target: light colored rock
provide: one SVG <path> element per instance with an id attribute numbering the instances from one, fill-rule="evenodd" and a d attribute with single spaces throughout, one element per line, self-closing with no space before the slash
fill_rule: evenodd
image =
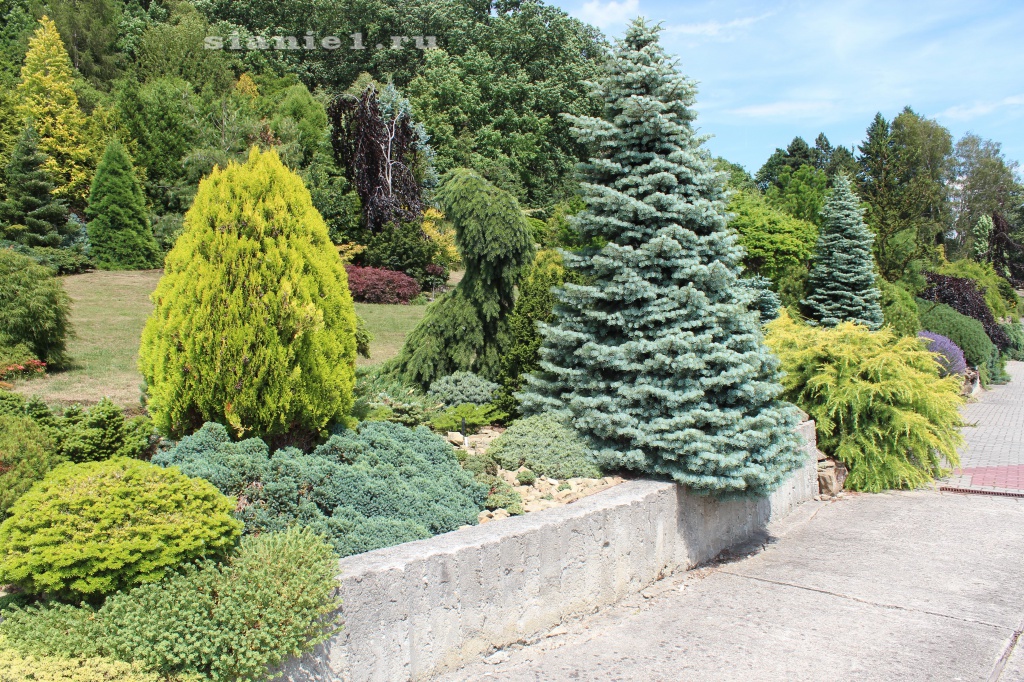
<path id="1" fill-rule="evenodd" d="M 447 440 L 454 445 L 461 447 L 464 442 L 464 437 L 460 432 L 456 431 L 457 432 L 447 432 Z"/>

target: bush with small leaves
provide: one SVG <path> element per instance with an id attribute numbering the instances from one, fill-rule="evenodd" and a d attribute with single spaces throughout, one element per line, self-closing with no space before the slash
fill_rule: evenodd
<path id="1" fill-rule="evenodd" d="M 519 484 L 525 486 L 532 486 L 538 477 L 529 469 L 523 469 L 517 473 L 516 479 Z"/>
<path id="2" fill-rule="evenodd" d="M 138 416 L 127 419 L 121 409 L 108 398 L 103 398 L 98 404 L 84 411 L 76 407 L 67 409 L 60 421 L 60 434 L 58 444 L 60 453 L 73 462 L 99 461 L 116 457 L 142 458 L 150 451 L 150 438 L 154 431 L 151 420 L 145 416 Z"/>
<path id="3" fill-rule="evenodd" d="M 52 605 L 7 610 L 0 631 L 14 650 L 24 654 L 84 657 L 102 656 L 128 662 L 158 675 L 196 675 L 219 682 L 266 679 L 268 672 L 289 658 L 303 653 L 340 630 L 333 616 L 340 604 L 333 594 L 336 586 L 337 556 L 326 541 L 307 529 L 293 528 L 281 533 L 270 533 L 244 539 L 238 552 L 221 565 L 210 560 L 190 565 L 160 581 L 109 597 L 100 609 Z"/>
<path id="4" fill-rule="evenodd" d="M 281 530 L 295 524 L 314 529 L 329 539 L 341 556 L 350 555 L 454 530 L 462 525 L 474 523 L 487 493 L 459 464 L 451 445 L 425 428 L 411 429 L 389 422 L 363 422 L 358 432 L 344 430 L 307 455 L 291 447 L 273 452 L 258 438 L 232 443 L 224 426 L 210 422 L 194 435 L 182 439 L 173 449 L 155 454 L 153 462 L 162 466 L 178 466 L 184 474 L 206 478 L 224 493 L 238 497 L 236 516 L 245 522 L 247 534 Z"/>
<path id="5" fill-rule="evenodd" d="M 0 414 L 0 519 L 5 518 L 9 509 L 19 497 L 29 490 L 36 481 L 43 479 L 49 471 L 67 460 L 54 450 L 49 434 L 30 418 Z"/>
<path id="6" fill-rule="evenodd" d="M 437 380 L 432 383 L 427 395 L 448 406 L 455 406 L 465 403 L 470 403 L 481 405 L 491 402 L 500 385 L 487 380 L 471 372 L 460 371 Z"/>
<path id="7" fill-rule="evenodd" d="M 524 465 L 536 474 L 559 479 L 579 477 L 597 478 L 602 476 L 602 472 L 593 459 L 584 441 L 575 430 L 559 417 L 549 414 L 540 414 L 514 421 L 506 431 L 493 442 L 488 451 L 504 469 L 515 470 Z"/>
<path id="8" fill-rule="evenodd" d="M 73 334 L 70 320 L 70 299 L 59 280 L 55 278 L 51 270 L 37 263 L 30 257 L 16 253 L 12 249 L 0 248 L 0 347 L 14 347 L 23 343 L 36 358 L 52 366 L 60 366 L 66 362 L 66 339 Z"/>
<path id="9" fill-rule="evenodd" d="M 920 329 L 920 323 L 917 305 L 911 293 L 898 284 L 891 283 L 880 277 L 878 283 L 881 294 L 881 302 L 884 324 L 889 327 L 900 337 L 915 336 Z"/>
<path id="10" fill-rule="evenodd" d="M 939 364 L 941 377 L 964 373 L 966 369 L 966 361 L 962 350 L 947 337 L 928 331 L 921 331 L 918 335 L 925 343 L 926 348 L 931 352 L 936 354 L 936 360 Z"/>
<path id="11" fill-rule="evenodd" d="M 1010 344 L 1005 352 L 1008 359 L 1020 361 L 1024 360 L 1024 326 L 1019 322 L 1007 322 L 1001 326 L 1010 340 Z"/>
<path id="12" fill-rule="evenodd" d="M 346 265 L 345 269 L 348 275 L 348 284 L 354 301 L 363 303 L 382 304 L 407 304 L 420 293 L 420 287 L 416 280 L 405 273 L 381 268 Z"/>
<path id="13" fill-rule="evenodd" d="M 925 273 L 929 286 L 921 294 L 921 298 L 929 301 L 948 305 L 958 312 L 979 321 L 990 339 L 1000 350 L 1008 347 L 1010 341 L 996 320 L 986 302 L 984 294 L 973 280 L 933 273 Z"/>
<path id="14" fill-rule="evenodd" d="M 10 516 L 0 526 L 0 583 L 15 584 L 34 594 L 46 593 L 71 599 L 97 598 L 140 583 L 156 582 L 185 561 L 223 554 L 234 545 L 243 525 L 229 515 L 235 504 L 206 481 L 187 477 L 178 472 L 129 458 L 114 458 L 107 461 L 60 465 L 10 507 Z"/>
<path id="15" fill-rule="evenodd" d="M 477 477 L 478 481 L 488 486 L 489 493 L 484 503 L 487 510 L 505 509 L 511 515 L 520 515 L 524 513 L 522 497 L 505 479 L 498 476 L 484 474 Z"/>
<path id="16" fill-rule="evenodd" d="M 21 682 L 29 680 L 36 682 L 165 682 L 160 676 L 142 671 L 139 666 L 103 658 L 64 658 L 28 655 L 23 656 L 5 647 L 0 639 L 0 682 Z M 167 682 L 185 682 L 185 678 L 173 678 Z"/>

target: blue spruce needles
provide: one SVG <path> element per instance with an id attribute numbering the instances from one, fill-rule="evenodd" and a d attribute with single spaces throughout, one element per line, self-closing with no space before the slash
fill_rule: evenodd
<path id="1" fill-rule="evenodd" d="M 836 177 L 834 187 L 821 211 L 824 226 L 816 247 L 807 283 L 809 294 L 801 303 L 810 321 L 826 327 L 833 327 L 848 321 L 866 326 L 873 331 L 878 330 L 883 324 L 880 289 L 877 285 L 872 250 L 874 236 L 864 223 L 862 209 L 847 177 L 841 174 Z"/>
<path id="2" fill-rule="evenodd" d="M 671 477 L 697 491 L 719 494 L 765 495 L 803 462 L 793 430 L 796 419 L 793 408 L 779 400 L 778 361 L 764 345 L 757 312 L 748 308 L 754 293 L 737 282 L 742 252 L 726 223 L 722 175 L 714 171 L 702 138 L 693 130 L 695 84 L 677 72 L 658 42 L 658 30 L 637 19 L 614 49 L 605 74 L 592 88 L 604 104 L 603 118 L 572 117 L 573 129 L 579 141 L 594 149 L 594 156 L 581 167 L 582 189 L 588 208 L 577 216 L 576 226 L 586 241 L 597 236 L 608 243 L 601 248 L 565 254 L 566 267 L 579 273 L 584 284 L 567 284 L 557 290 L 554 322 L 542 326 L 541 369 L 522 395 L 524 413 L 557 412 L 568 416 L 606 468 L 628 468 Z"/>

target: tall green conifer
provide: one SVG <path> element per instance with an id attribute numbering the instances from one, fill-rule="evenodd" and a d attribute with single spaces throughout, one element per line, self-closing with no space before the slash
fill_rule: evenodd
<path id="1" fill-rule="evenodd" d="M 91 257 L 98 267 L 112 269 L 139 269 L 154 268 L 160 266 L 160 253 L 149 223 L 143 192 L 125 148 L 120 142 L 113 140 L 108 144 L 93 180 L 86 214 L 89 219 L 88 230 Z"/>
<path id="2" fill-rule="evenodd" d="M 605 75 L 595 84 L 594 93 L 604 104 L 602 118 L 578 117 L 571 119 L 577 139 L 595 149 L 595 155 L 582 166 L 582 191 L 588 208 L 574 219 L 584 239 L 607 239 L 605 247 L 566 255 L 566 267 L 582 275 L 584 284 L 567 284 L 556 291 L 555 321 L 542 327 L 541 374 L 529 377 L 529 388 L 521 395 L 524 413 L 561 412 L 586 436 L 603 464 L 668 475 L 700 492 L 766 495 L 803 461 L 792 430 L 796 418 L 791 407 L 779 401 L 778 362 L 763 343 L 757 312 L 748 308 L 753 292 L 737 283 L 742 253 L 726 224 L 722 174 L 713 171 L 713 163 L 693 127 L 695 84 L 675 71 L 672 61 L 658 43 L 658 30 L 637 19 L 613 50 Z"/>
<path id="3" fill-rule="evenodd" d="M 30 125 L 25 127 L 13 151 L 11 159 L 6 168 L 6 177 L 8 185 L 8 198 L 0 207 L 0 213 L 7 226 L 0 232 L 5 238 L 15 240 L 30 246 L 59 246 L 67 229 L 68 212 L 65 204 L 53 196 L 53 182 L 46 168 L 47 156 L 39 148 L 37 135 L 34 128 Z"/>
<path id="4" fill-rule="evenodd" d="M 875 331 L 883 324 L 883 315 L 880 303 L 881 293 L 876 283 L 875 266 L 872 253 L 873 236 L 864 223 L 863 211 L 847 177 L 842 174 L 836 178 L 834 187 L 822 210 L 823 230 L 816 247 L 812 268 L 807 281 L 808 297 L 801 302 L 809 319 L 829 327 L 848 321 L 868 326 Z"/>

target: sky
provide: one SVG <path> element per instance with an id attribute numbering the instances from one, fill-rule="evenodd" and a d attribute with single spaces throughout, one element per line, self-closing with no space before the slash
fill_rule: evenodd
<path id="1" fill-rule="evenodd" d="M 629 21 L 638 15 L 663 25 L 662 44 L 677 59 L 680 71 L 698 82 L 697 123 L 702 132 L 714 136 L 706 143 L 711 152 L 744 166 L 753 174 L 777 147 L 784 147 L 798 134 L 810 143 L 822 131 L 834 145 L 858 145 L 877 111 L 890 120 L 906 106 L 945 125 L 957 140 L 968 131 L 1000 143 L 1008 160 L 1024 160 L 1024 2 L 971 0 L 904 0 L 732 1 L 702 2 L 682 0 L 549 0 L 567 12 L 600 28 L 609 37 L 621 36 Z"/>

